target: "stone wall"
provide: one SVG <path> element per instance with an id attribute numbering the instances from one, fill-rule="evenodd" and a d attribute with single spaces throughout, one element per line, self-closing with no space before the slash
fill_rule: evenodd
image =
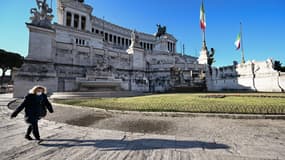
<path id="1" fill-rule="evenodd" d="M 212 75 L 210 75 L 210 71 L 208 68 L 207 77 L 207 86 L 209 91 L 235 90 L 243 90 L 263 92 L 280 92 L 284 90 L 284 82 L 285 78 L 284 73 L 280 73 L 273 69 L 273 65 L 272 60 L 268 60 L 263 62 L 248 62 L 244 64 L 240 64 L 229 66 L 217 68 L 213 67 L 212 70 Z"/>
<path id="2" fill-rule="evenodd" d="M 23 65 L 19 70 L 15 71 L 14 84 L 14 91 L 13 96 L 18 98 L 19 97 L 24 97 L 33 86 L 38 85 L 43 85 L 47 87 L 48 89 L 48 94 L 50 94 L 58 90 L 58 77 L 57 77 L 54 65 L 51 63 L 34 61 L 26 60 Z"/>

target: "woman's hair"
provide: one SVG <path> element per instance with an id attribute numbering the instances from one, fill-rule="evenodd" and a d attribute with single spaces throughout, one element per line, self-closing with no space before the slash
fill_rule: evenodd
<path id="1" fill-rule="evenodd" d="M 31 94 L 36 94 L 36 90 L 38 89 L 42 89 L 44 94 L 47 94 L 47 90 L 46 87 L 39 85 L 34 86 L 31 90 L 30 88 L 29 92 Z"/>

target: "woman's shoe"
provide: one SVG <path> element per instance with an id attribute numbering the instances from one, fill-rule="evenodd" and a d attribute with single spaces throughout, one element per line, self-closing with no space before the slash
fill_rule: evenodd
<path id="1" fill-rule="evenodd" d="M 34 140 L 33 139 L 31 136 L 27 135 L 26 134 L 25 139 L 26 139 L 30 141 L 30 140 Z"/>

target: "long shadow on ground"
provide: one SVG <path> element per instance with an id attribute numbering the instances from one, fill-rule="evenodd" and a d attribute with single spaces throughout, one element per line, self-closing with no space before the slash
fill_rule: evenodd
<path id="1" fill-rule="evenodd" d="M 67 139 L 46 139 L 48 140 L 44 140 L 44 142 L 40 145 L 47 147 L 81 147 L 79 146 L 86 147 L 95 147 L 99 149 L 108 150 L 143 150 L 164 149 L 184 149 L 195 148 L 212 149 L 210 150 L 219 149 L 227 149 L 231 148 L 228 145 L 208 142 L 198 141 L 179 141 L 175 140 L 159 139 L 147 139 L 125 140 L 108 139 L 96 140 L 87 140 Z"/>

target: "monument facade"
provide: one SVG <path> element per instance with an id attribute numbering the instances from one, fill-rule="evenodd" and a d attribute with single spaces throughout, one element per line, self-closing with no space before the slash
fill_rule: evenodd
<path id="1" fill-rule="evenodd" d="M 52 10 L 48 5 L 46 0 L 36 0 L 38 8 L 31 9 L 31 22 L 26 24 L 30 32 L 29 41 L 29 52 L 24 64 L 15 74 L 14 79 L 14 97 L 23 97 L 26 93 L 28 89 L 37 84 L 46 85 L 49 89 L 50 93 L 57 92 L 112 90 L 122 90 L 142 92 L 163 92 L 171 90 L 178 87 L 194 87 L 196 86 L 205 87 L 205 64 L 198 64 L 198 58 L 177 53 L 176 48 L 176 40 L 174 36 L 166 32 L 166 26 L 157 25 L 159 31 L 155 34 L 144 33 L 122 27 L 92 15 L 93 8 L 81 0 L 57 0 L 57 10 L 58 22 L 52 24 Z"/>
<path id="2" fill-rule="evenodd" d="M 79 92 L 102 91 L 116 91 L 120 90 L 127 91 L 145 92 L 190 91 L 203 91 L 242 90 L 259 91 L 284 92 L 285 86 L 285 74 L 274 70 L 272 59 L 264 62 L 250 62 L 217 68 L 208 66 L 209 58 L 209 54 L 204 37 L 199 58 L 181 54 L 176 51 L 177 41 L 175 37 L 167 32 L 166 26 L 157 25 L 157 33 L 153 34 L 144 33 L 130 29 L 122 27 L 92 15 L 93 8 L 82 0 L 57 0 L 57 17 L 58 22 L 52 24 L 53 12 L 45 0 L 36 0 L 37 7 L 30 10 L 31 14 L 30 23 L 26 23 L 29 30 L 29 52 L 22 67 L 14 72 L 14 97 L 23 97 L 32 86 L 37 85 L 45 85 L 49 90 L 49 94 L 56 92 Z"/>

